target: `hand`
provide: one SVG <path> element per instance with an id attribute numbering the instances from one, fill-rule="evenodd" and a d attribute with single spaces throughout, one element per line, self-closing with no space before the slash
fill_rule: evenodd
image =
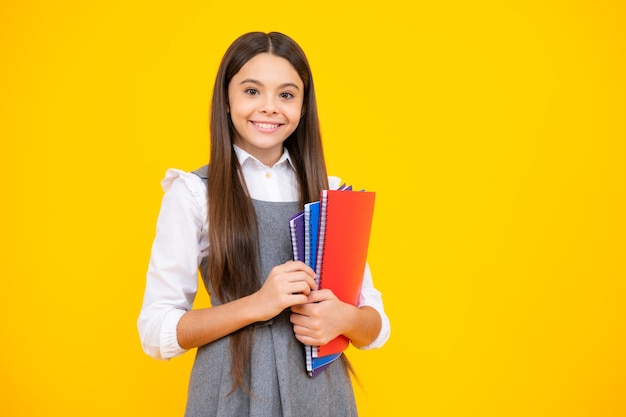
<path id="1" fill-rule="evenodd" d="M 290 318 L 297 339 L 302 343 L 313 346 L 321 346 L 331 341 L 340 334 L 343 334 L 352 311 L 357 308 L 339 300 L 331 290 L 324 289 L 311 292 L 308 297 L 308 303 L 292 306 L 292 313 Z"/>
<path id="2" fill-rule="evenodd" d="M 299 261 L 289 261 L 283 264 L 275 266 L 271 271 L 261 289 L 254 294 L 257 298 L 255 303 L 260 309 L 259 313 L 260 315 L 259 321 L 269 320 L 277 315 L 286 308 L 296 305 L 308 302 L 308 296 L 316 287 L 314 271 L 304 263 Z"/>

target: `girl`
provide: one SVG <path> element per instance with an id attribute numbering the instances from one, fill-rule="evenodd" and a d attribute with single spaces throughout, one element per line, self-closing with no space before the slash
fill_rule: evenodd
<path id="1" fill-rule="evenodd" d="M 312 378 L 306 374 L 303 344 L 321 345 L 344 333 L 358 348 L 369 349 L 383 346 L 389 335 L 389 323 L 384 311 L 380 293 L 373 287 L 370 271 L 366 269 L 358 307 L 339 301 L 330 290 L 316 290 L 315 273 L 305 263 L 292 261 L 288 217 L 302 209 L 304 203 L 318 200 L 322 189 L 336 188 L 339 179 L 327 177 L 322 147 L 313 82 L 309 65 L 304 53 L 293 40 L 283 34 L 254 32 L 241 36 L 230 46 L 221 62 L 214 87 L 210 123 L 210 164 L 192 173 L 169 169 L 162 184 L 165 190 L 152 249 L 143 304 L 138 323 L 142 345 L 147 354 L 160 359 L 168 359 L 198 347 L 190 380 L 186 416 L 356 416 L 355 401 L 346 361 L 336 361 L 320 375 Z M 192 310 L 199 268 L 211 299 L 211 308 Z"/>

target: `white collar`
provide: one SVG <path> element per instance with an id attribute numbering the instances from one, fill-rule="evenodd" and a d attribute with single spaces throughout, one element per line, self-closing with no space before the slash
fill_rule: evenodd
<path id="1" fill-rule="evenodd" d="M 246 151 L 236 145 L 233 144 L 233 147 L 237 156 L 239 162 L 242 167 L 249 158 L 255 161 L 259 164 L 265 167 L 269 168 L 255 157 Z M 275 166 L 282 164 L 286 161 L 295 169 L 292 162 L 289 152 L 286 148 L 283 148 L 283 153 L 279 159 L 274 165 Z"/>

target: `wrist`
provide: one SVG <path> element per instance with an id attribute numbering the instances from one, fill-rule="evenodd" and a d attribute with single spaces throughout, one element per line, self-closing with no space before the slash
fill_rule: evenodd
<path id="1" fill-rule="evenodd" d="M 264 320 L 263 315 L 260 309 L 261 304 L 258 299 L 258 293 L 256 292 L 247 296 L 246 296 L 239 299 L 242 305 L 240 306 L 244 312 L 246 319 L 249 323 L 253 323 Z"/>
<path id="2" fill-rule="evenodd" d="M 353 345 L 359 347 L 366 346 L 373 342 L 380 332 L 382 322 L 379 313 L 373 308 L 369 306 L 357 307 L 351 306 L 353 309 L 350 314 L 350 324 L 347 331 L 348 332 L 343 334 L 350 339 Z"/>
<path id="3" fill-rule="evenodd" d="M 352 340 L 359 326 L 359 317 L 360 313 L 359 308 L 348 303 L 344 303 L 340 315 L 343 318 L 342 323 L 341 334 Z"/>

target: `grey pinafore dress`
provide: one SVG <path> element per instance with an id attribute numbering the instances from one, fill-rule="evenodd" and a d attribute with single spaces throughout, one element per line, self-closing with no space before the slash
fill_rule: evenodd
<path id="1" fill-rule="evenodd" d="M 253 395 L 249 396 L 243 389 L 238 388 L 229 396 L 232 386 L 230 337 L 225 337 L 198 348 L 190 379 L 185 417 L 348 417 L 357 415 L 355 400 L 350 379 L 341 362 L 337 360 L 321 374 L 311 379 L 306 372 L 303 345 L 296 339 L 289 318 L 290 312 L 288 308 L 272 320 L 256 325 L 252 355 L 250 388 Z M 258 220 L 261 260 L 261 280 L 265 280 L 272 267 L 292 259 L 292 254 L 288 223 L 289 217 L 298 211 L 298 202 L 277 203 L 253 200 Z M 194 172 L 206 182 L 206 166 Z M 212 305 L 220 304 L 216 297 L 211 296 Z M 208 279 L 203 276 L 205 283 L 209 289 Z"/>

